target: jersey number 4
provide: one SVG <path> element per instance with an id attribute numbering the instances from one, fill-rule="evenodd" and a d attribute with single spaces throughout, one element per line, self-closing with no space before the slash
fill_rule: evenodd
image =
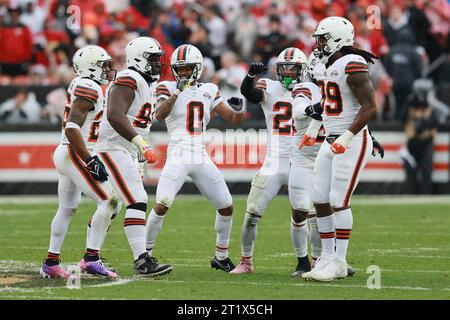
<path id="1" fill-rule="evenodd" d="M 322 106 L 327 116 L 337 116 L 341 114 L 343 110 L 342 98 L 338 84 L 334 82 L 329 81 L 325 84 L 321 79 L 318 83 L 322 93 Z"/>
<path id="2" fill-rule="evenodd" d="M 187 111 L 186 128 L 187 132 L 191 135 L 197 135 L 202 133 L 203 131 L 204 106 L 202 102 L 200 101 L 192 101 L 187 104 Z"/>
<path id="3" fill-rule="evenodd" d="M 273 112 L 277 112 L 281 111 L 283 113 L 276 114 L 273 118 L 273 133 L 280 135 L 295 135 L 296 130 L 293 124 L 292 115 L 292 103 L 285 101 L 277 101 L 273 106 Z"/>

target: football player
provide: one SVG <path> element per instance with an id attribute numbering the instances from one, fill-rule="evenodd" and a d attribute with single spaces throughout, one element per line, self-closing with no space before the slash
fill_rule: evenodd
<path id="1" fill-rule="evenodd" d="M 118 206 L 118 200 L 108 180 L 108 174 L 103 163 L 93 151 L 94 145 L 98 138 L 98 129 L 102 115 L 104 99 L 101 85 L 105 85 L 114 78 L 110 64 L 112 59 L 105 50 L 98 46 L 91 45 L 78 49 L 73 58 L 73 64 L 76 76 L 68 88 L 63 123 L 63 132 L 61 142 L 56 149 L 54 155 L 54 162 L 59 175 L 58 191 L 59 205 L 58 210 L 51 224 L 51 234 L 48 255 L 40 270 L 41 276 L 53 278 L 58 277 L 66 279 L 71 275 L 59 266 L 61 247 L 69 226 L 72 216 L 75 212 L 81 200 L 81 192 L 97 202 L 97 208 L 93 216 L 91 225 L 92 229 L 88 237 L 86 252 L 79 265 L 82 271 L 110 278 L 118 277 L 116 273 L 110 270 L 101 262 L 98 253 L 105 237 L 111 218 Z"/>
<path id="2" fill-rule="evenodd" d="M 157 94 L 158 104 L 155 115 L 158 120 L 165 120 L 168 129 L 169 139 L 167 158 L 158 183 L 156 195 L 156 203 L 149 216 L 147 227 L 147 249 L 150 255 L 154 247 L 157 236 L 160 231 L 166 214 L 187 177 L 191 178 L 200 191 L 216 208 L 215 230 L 217 235 L 215 254 L 211 261 L 211 267 L 228 272 L 233 269 L 234 265 L 229 257 L 228 248 L 232 223 L 232 198 L 222 174 L 212 161 L 207 153 L 203 142 L 205 135 L 206 126 L 210 120 L 212 112 L 216 112 L 226 121 L 233 124 L 240 124 L 244 119 L 243 99 L 233 97 L 227 100 L 231 107 L 223 102 L 218 88 L 215 84 L 198 82 L 202 72 L 203 64 L 203 56 L 195 46 L 185 44 L 178 47 L 171 56 L 170 68 L 176 81 L 162 81 L 157 88 Z"/>
<path id="3" fill-rule="evenodd" d="M 305 75 L 307 59 L 303 52 L 296 48 L 287 48 L 279 54 L 276 65 L 278 81 L 261 78 L 254 87 L 254 77 L 268 70 L 262 63 L 253 63 L 250 67 L 247 75 L 241 85 L 241 93 L 252 103 L 261 103 L 265 116 L 268 133 L 267 154 L 263 165 L 254 178 L 248 198 L 246 212 L 242 228 L 241 243 L 242 256 L 240 263 L 231 273 L 250 273 L 254 271 L 252 257 L 257 231 L 257 225 L 270 201 L 276 196 L 283 185 L 289 185 L 289 195 L 292 207 L 291 230 L 291 238 L 298 260 L 298 265 L 296 271 L 301 272 L 309 271 L 311 267 L 307 254 L 308 228 L 306 219 L 310 205 L 307 201 L 306 189 L 301 189 L 301 181 L 295 184 L 289 176 L 290 160 L 289 158 L 297 130 L 294 125 L 292 117 L 293 109 L 293 90 L 295 86 L 300 84 Z M 308 93 L 308 106 L 314 100 L 320 99 L 320 92 L 314 91 L 314 98 Z M 294 170 L 293 174 L 297 177 L 298 170 Z M 302 90 L 309 90 L 306 86 Z"/>
<path id="4" fill-rule="evenodd" d="M 108 86 L 106 94 L 106 117 L 103 117 L 100 128 L 99 138 L 96 149 L 105 165 L 110 178 L 111 183 L 117 194 L 126 204 L 126 212 L 124 222 L 125 232 L 134 257 L 134 270 L 137 275 L 154 277 L 172 271 L 172 266 L 158 263 L 157 259 L 148 255 L 145 248 L 146 230 L 145 231 L 147 203 L 148 197 L 142 181 L 137 158 L 138 151 L 146 157 L 148 163 L 153 163 L 157 161 L 157 155 L 144 138 L 149 134 L 153 112 L 156 104 L 155 95 L 156 82 L 159 78 L 162 70 L 162 61 L 164 53 L 158 41 L 149 37 L 139 37 L 129 42 L 125 49 L 125 54 L 127 69 L 120 71 L 117 75 L 116 80 Z"/>
<path id="5" fill-rule="evenodd" d="M 314 74 L 322 91 L 323 125 L 327 136 L 319 151 L 315 164 L 313 178 L 313 200 L 317 215 L 317 222 L 322 244 L 322 254 L 311 271 L 303 274 L 302 278 L 320 281 L 332 281 L 333 279 L 346 277 L 348 273 L 347 269 L 346 256 L 353 220 L 350 204 L 351 197 L 357 185 L 361 173 L 373 148 L 373 144 L 366 126 L 376 113 L 374 92 L 368 71 L 368 63 L 373 63 L 373 59 L 377 57 L 370 53 L 353 47 L 354 41 L 354 29 L 350 21 L 341 17 L 328 17 L 321 21 L 313 35 L 316 39 L 317 46 L 315 51 L 320 59 L 322 71 Z M 314 142 L 306 133 L 304 143 L 311 146 Z"/>

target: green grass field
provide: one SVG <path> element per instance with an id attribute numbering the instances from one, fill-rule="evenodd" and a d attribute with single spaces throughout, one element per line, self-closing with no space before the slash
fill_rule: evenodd
<path id="1" fill-rule="evenodd" d="M 38 271 L 41 263 L 46 254 L 49 237 L 49 227 L 57 206 L 55 199 L 36 198 L 29 200 L 5 197 L 0 199 L 0 299 L 300 299 L 450 299 L 450 201 L 444 198 L 428 199 L 409 198 L 355 197 L 353 202 L 354 224 L 349 252 L 348 261 L 358 271 L 354 277 L 329 283 L 308 282 L 290 277 L 296 266 L 296 259 L 291 246 L 289 231 L 290 212 L 288 198 L 282 195 L 272 202 L 259 226 L 254 258 L 255 274 L 234 275 L 211 269 L 209 262 L 215 249 L 214 208 L 202 197 L 179 196 L 176 200 L 165 221 L 154 252 L 160 261 L 174 264 L 173 272 L 158 279 L 146 280 L 133 278 L 132 256 L 122 228 L 123 212 L 114 222 L 105 243 L 102 253 L 121 275 L 121 279 L 116 281 L 81 278 L 81 289 L 67 289 L 63 280 L 40 279 Z M 75 264 L 81 257 L 84 249 L 86 224 L 94 208 L 94 203 L 84 202 L 73 219 L 62 250 L 62 257 L 64 265 Z M 236 264 L 240 256 L 240 232 L 245 206 L 245 197 L 235 197 L 234 204 L 235 209 L 231 245 L 231 257 Z M 366 269 L 373 264 L 381 267 L 381 289 L 368 289 L 366 285 L 369 274 Z"/>

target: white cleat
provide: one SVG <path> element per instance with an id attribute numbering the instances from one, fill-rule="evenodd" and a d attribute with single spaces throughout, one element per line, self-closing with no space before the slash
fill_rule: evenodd
<path id="1" fill-rule="evenodd" d="M 337 269 L 335 262 L 335 258 L 331 256 L 321 256 L 317 261 L 314 268 L 309 272 L 303 274 L 301 278 L 308 280 L 313 280 L 323 282 L 328 282 L 336 279 Z"/>
<path id="2" fill-rule="evenodd" d="M 236 266 L 232 271 L 228 272 L 232 274 L 253 273 L 254 271 L 253 263 L 250 261 L 251 262 L 246 261 L 243 259 L 241 259 L 241 261 L 238 266 Z"/>
<path id="3" fill-rule="evenodd" d="M 347 264 L 345 260 L 342 260 L 336 257 L 335 261 L 336 269 L 336 273 L 335 277 L 339 279 L 342 279 L 347 277 L 348 273 L 348 268 Z"/>

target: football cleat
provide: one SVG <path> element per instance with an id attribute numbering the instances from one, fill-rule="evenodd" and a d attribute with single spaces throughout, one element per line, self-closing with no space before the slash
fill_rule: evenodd
<path id="1" fill-rule="evenodd" d="M 315 267 L 309 272 L 304 273 L 301 278 L 308 280 L 312 280 L 324 282 L 328 282 L 334 280 L 336 277 L 337 271 L 337 267 L 335 263 L 336 258 L 329 256 L 321 256 L 316 262 Z"/>
<path id="2" fill-rule="evenodd" d="M 173 267 L 172 265 L 164 264 L 159 264 L 157 259 L 148 255 L 148 253 L 143 253 L 145 254 L 140 255 L 138 259 L 134 263 L 134 271 L 136 275 L 149 277 L 153 277 L 158 276 L 172 272 Z"/>
<path id="3" fill-rule="evenodd" d="M 58 278 L 65 279 L 65 280 L 73 277 L 75 278 L 76 277 L 65 270 L 58 264 L 52 266 L 48 265 L 45 260 L 40 269 L 40 275 L 44 278 Z"/>
<path id="4" fill-rule="evenodd" d="M 227 259 L 219 260 L 215 257 L 211 260 L 211 268 L 214 268 L 218 270 L 222 270 L 226 272 L 229 272 L 235 268 L 235 266 L 229 257 L 225 258 Z"/>
<path id="5" fill-rule="evenodd" d="M 303 274 L 307 272 L 311 271 L 311 265 L 308 256 L 304 256 L 306 257 L 297 257 L 298 261 L 298 263 L 295 272 L 290 276 L 297 277 L 302 277 Z"/>
<path id="6" fill-rule="evenodd" d="M 111 266 L 109 261 L 105 258 L 103 256 L 99 255 L 99 259 L 103 264 L 103 265 L 111 271 L 115 273 L 117 273 L 114 267 Z"/>
<path id="7" fill-rule="evenodd" d="M 101 260 L 93 261 L 85 261 L 83 258 L 79 263 L 80 270 L 85 273 L 106 278 L 116 279 L 119 276 L 113 271 L 107 268 Z"/>
<path id="8" fill-rule="evenodd" d="M 335 277 L 339 279 L 342 279 L 347 277 L 348 275 L 348 267 L 346 262 L 347 261 L 336 258 L 335 259 L 336 273 Z"/>
<path id="9" fill-rule="evenodd" d="M 230 273 L 235 274 L 249 273 L 253 273 L 254 271 L 253 263 L 252 263 L 251 259 L 247 259 L 241 258 L 240 264 L 230 271 Z"/>
<path id="10" fill-rule="evenodd" d="M 347 277 L 353 277 L 353 276 L 356 272 L 354 268 L 351 265 L 347 264 Z"/>

